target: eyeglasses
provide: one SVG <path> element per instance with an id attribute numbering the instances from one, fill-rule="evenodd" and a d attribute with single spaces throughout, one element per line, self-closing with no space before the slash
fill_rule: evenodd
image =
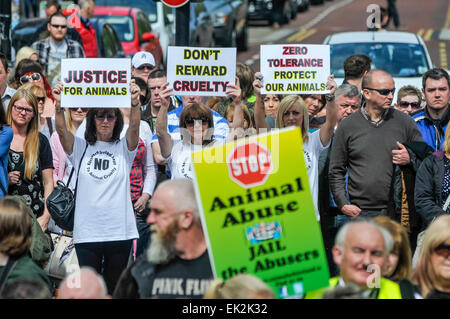
<path id="1" fill-rule="evenodd" d="M 292 113 L 293 116 L 299 116 L 300 114 L 300 112 L 298 111 L 288 111 L 284 113 L 283 112 L 283 116 L 289 117 Z"/>
<path id="2" fill-rule="evenodd" d="M 407 108 L 410 104 L 412 108 L 420 108 L 420 106 L 419 102 L 414 102 L 400 101 L 399 106 L 403 108 Z"/>
<path id="3" fill-rule="evenodd" d="M 116 116 L 115 115 L 107 114 L 102 114 L 100 115 L 95 115 L 95 119 L 101 122 L 103 122 L 106 118 L 107 122 L 113 122 L 116 118 Z"/>
<path id="4" fill-rule="evenodd" d="M 37 101 L 38 99 L 38 104 L 40 102 L 44 103 L 45 101 L 45 96 L 43 97 L 36 96 Z"/>
<path id="5" fill-rule="evenodd" d="M 434 249 L 434 252 L 438 255 L 447 259 L 450 255 L 450 245 L 445 242 L 442 243 Z"/>
<path id="6" fill-rule="evenodd" d="M 34 73 L 30 75 L 25 75 L 21 76 L 19 80 L 20 80 L 21 84 L 24 84 L 30 81 L 35 81 L 33 82 L 39 81 L 41 80 L 41 76 L 40 73 Z"/>
<path id="7" fill-rule="evenodd" d="M 141 70 L 147 69 L 151 71 L 152 70 L 156 67 L 154 66 L 147 65 L 143 65 L 141 66 L 136 69 Z"/>
<path id="8" fill-rule="evenodd" d="M 395 90 L 395 88 L 391 89 L 382 89 L 366 88 L 362 88 L 364 89 L 377 91 L 380 95 L 386 96 L 390 93 L 394 94 Z"/>
<path id="9" fill-rule="evenodd" d="M 208 118 L 204 117 L 200 117 L 202 118 L 186 118 L 185 121 L 184 120 L 186 126 L 193 126 L 196 120 L 197 121 L 201 121 L 202 125 L 205 125 L 209 123 Z"/>
<path id="10" fill-rule="evenodd" d="M 19 113 L 27 112 L 25 113 L 28 115 L 32 114 L 34 113 L 33 109 L 21 107 L 22 106 L 13 105 L 13 108 Z"/>
<path id="11" fill-rule="evenodd" d="M 51 24 L 52 27 L 56 29 L 62 28 L 60 29 L 66 29 L 67 27 L 67 25 L 61 25 Z"/>
<path id="12" fill-rule="evenodd" d="M 88 108 L 71 108 L 70 110 L 74 112 L 76 112 L 80 110 L 82 111 L 80 112 L 86 113 L 88 110 Z"/>

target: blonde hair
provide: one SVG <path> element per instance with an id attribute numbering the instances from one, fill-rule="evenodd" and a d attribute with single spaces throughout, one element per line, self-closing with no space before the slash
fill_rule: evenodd
<path id="1" fill-rule="evenodd" d="M 212 281 L 204 296 L 204 299 L 275 299 L 276 297 L 271 288 L 264 282 L 256 276 L 249 274 L 240 274 L 233 277 L 226 282 L 219 279 Z"/>
<path id="2" fill-rule="evenodd" d="M 7 256 L 18 257 L 23 255 L 30 249 L 32 240 L 32 225 L 28 210 L 29 209 L 23 201 L 16 197 L 8 195 L 1 199 L 0 200 L 0 253 L 7 255 Z"/>
<path id="3" fill-rule="evenodd" d="M 16 58 L 14 68 L 16 68 L 19 62 L 24 59 L 30 59 L 33 54 L 39 55 L 38 54 L 32 47 L 25 46 L 21 48 L 20 48 L 16 55 Z"/>
<path id="4" fill-rule="evenodd" d="M 38 105 L 37 100 L 34 94 L 29 90 L 23 89 L 19 89 L 13 96 L 8 106 L 6 118 L 7 122 L 7 125 L 12 126 L 12 108 L 15 102 L 23 98 L 27 101 L 27 102 L 32 108 L 34 112 L 34 116 L 28 124 L 27 133 L 24 144 L 24 156 L 25 164 L 24 177 L 31 180 L 36 170 L 36 164 L 38 160 L 39 156 L 39 133 L 38 110 Z"/>
<path id="5" fill-rule="evenodd" d="M 309 119 L 308 110 L 306 105 L 304 101 L 301 96 L 295 95 L 289 95 L 284 97 L 280 103 L 277 114 L 276 123 L 276 128 L 284 128 L 285 126 L 283 120 L 283 114 L 291 108 L 295 103 L 299 103 L 300 106 L 303 111 L 303 120 L 301 128 L 303 143 L 308 143 L 309 137 L 308 138 L 309 124 Z"/>
<path id="6" fill-rule="evenodd" d="M 445 133 L 445 140 L 443 146 L 443 150 L 445 153 L 450 155 L 450 131 L 449 126 L 448 124 Z"/>
<path id="7" fill-rule="evenodd" d="M 430 260 L 435 248 L 439 246 L 443 242 L 450 239 L 450 215 L 443 215 L 438 217 L 430 224 L 425 233 L 419 257 L 419 259 L 413 274 L 413 281 L 420 287 L 421 295 L 425 298 L 428 294 L 434 288 L 437 281 L 437 277 L 433 270 Z"/>
<path id="8" fill-rule="evenodd" d="M 386 229 L 391 234 L 394 241 L 394 246 L 391 252 L 399 256 L 398 262 L 395 270 L 391 277 L 395 280 L 399 281 L 403 279 L 410 279 L 412 274 L 412 262 L 411 264 L 412 255 L 408 235 L 406 229 L 402 225 L 386 216 L 378 216 L 373 219 L 373 221 Z"/>

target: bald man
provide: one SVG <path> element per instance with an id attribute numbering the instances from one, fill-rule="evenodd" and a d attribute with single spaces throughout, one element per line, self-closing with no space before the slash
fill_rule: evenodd
<path id="1" fill-rule="evenodd" d="M 394 79 L 387 73 L 380 70 L 372 70 L 363 78 L 362 87 L 366 104 L 339 124 L 334 137 L 331 153 L 329 172 L 329 181 L 332 193 L 338 208 L 343 214 L 352 218 L 360 215 L 370 217 L 381 215 L 387 215 L 388 203 L 392 201 L 391 189 L 394 165 L 409 165 L 411 161 L 409 154 L 403 143 L 411 141 L 422 141 L 421 135 L 413 119 L 409 116 L 391 107 L 395 88 Z M 349 199 L 347 199 L 345 175 L 348 171 L 348 189 Z"/>
<path id="2" fill-rule="evenodd" d="M 82 267 L 79 271 L 71 274 L 63 280 L 60 285 L 58 294 L 57 299 L 108 299 L 111 297 L 107 295 L 107 290 L 106 285 L 103 279 L 96 271 L 91 268 L 87 267 Z"/>

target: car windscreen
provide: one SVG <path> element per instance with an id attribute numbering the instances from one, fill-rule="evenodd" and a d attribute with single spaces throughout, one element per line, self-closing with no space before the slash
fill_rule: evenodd
<path id="1" fill-rule="evenodd" d="M 129 16 L 125 16 L 103 15 L 95 15 L 95 17 L 102 18 L 108 23 L 112 25 L 118 36 L 121 41 L 132 41 L 134 38 L 134 27 L 132 18 Z"/>
<path id="2" fill-rule="evenodd" d="M 148 17 L 151 24 L 157 21 L 157 12 L 156 3 L 151 0 L 131 0 L 133 1 L 127 0 L 96 0 L 95 3 L 96 6 L 129 6 L 143 10 Z"/>
<path id="3" fill-rule="evenodd" d="M 423 48 L 419 45 L 415 44 L 401 43 L 346 43 L 344 44 L 334 44 L 330 45 L 331 66 L 331 72 L 336 77 L 344 77 L 344 72 L 343 63 L 348 57 L 354 54 L 363 54 L 368 56 L 372 59 L 371 70 L 375 69 L 384 70 L 394 77 L 419 77 L 430 68 L 427 61 Z"/>

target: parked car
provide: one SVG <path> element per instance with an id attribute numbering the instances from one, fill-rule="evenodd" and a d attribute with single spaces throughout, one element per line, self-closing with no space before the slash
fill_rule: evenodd
<path id="1" fill-rule="evenodd" d="M 113 27 L 105 21 L 98 21 L 94 18 L 92 18 L 93 26 L 97 35 L 98 57 L 118 58 L 125 57 L 121 43 Z M 15 52 L 24 46 L 31 46 L 33 42 L 38 41 L 47 35 L 42 32 L 47 24 L 47 18 L 31 18 L 21 21 L 12 31 L 12 45 Z M 66 38 L 77 41 L 82 44 L 81 38 L 76 30 L 69 26 Z"/>
<path id="2" fill-rule="evenodd" d="M 267 20 L 269 25 L 271 25 L 275 22 L 276 16 L 274 13 L 273 0 L 249 0 L 248 7 L 248 11 L 247 16 L 248 20 Z M 285 0 L 283 7 L 281 20 L 281 24 L 289 23 L 290 19 L 292 19 L 296 16 L 299 6 L 296 0 Z"/>
<path id="3" fill-rule="evenodd" d="M 247 12 L 248 5 L 247 0 L 242 0 L 238 1 L 234 0 L 204 0 L 203 3 L 209 13 L 211 14 L 214 27 L 214 38 L 216 46 L 231 47 L 236 47 L 240 51 L 244 51 L 248 49 L 248 35 Z"/>
<path id="4" fill-rule="evenodd" d="M 324 40 L 323 44 L 330 45 L 330 55 L 331 59 L 330 68 L 331 74 L 334 74 L 337 85 L 343 81 L 344 75 L 343 63 L 345 59 L 354 54 L 363 54 L 369 56 L 372 61 L 371 69 L 378 69 L 383 70 L 390 74 L 394 79 L 397 92 L 403 85 L 413 85 L 420 89 L 422 86 L 422 75 L 427 71 L 432 68 L 432 62 L 426 46 L 422 38 L 417 34 L 405 32 L 346 32 L 330 35 Z M 393 100 L 396 101 L 396 93 Z"/>
<path id="5" fill-rule="evenodd" d="M 310 0 L 298 0 L 298 10 L 299 12 L 303 12 L 307 10 L 308 10 L 308 9 L 310 5 Z"/>
<path id="6" fill-rule="evenodd" d="M 158 68 L 162 64 L 163 58 L 162 49 L 157 36 L 152 31 L 148 18 L 141 9 L 128 7 L 118 7 L 98 6 L 96 5 L 94 9 L 94 17 L 102 18 L 113 26 L 122 44 L 124 52 L 127 56 L 131 56 L 138 52 L 143 50 L 151 52 L 155 59 Z"/>
<path id="7" fill-rule="evenodd" d="M 95 2 L 97 6 L 131 6 L 141 9 L 146 14 L 151 26 L 152 32 L 158 37 L 163 53 L 163 63 L 166 64 L 167 48 L 170 45 L 175 45 L 175 36 L 174 13 L 172 9 L 161 2 L 156 2 L 149 0 L 134 0 L 131 2 L 128 0 L 96 0 Z"/>
<path id="8" fill-rule="evenodd" d="M 48 33 L 46 33 L 48 20 L 45 18 L 31 18 L 20 21 L 11 31 L 12 46 L 16 52 L 24 46 L 31 46 L 32 43 L 44 38 L 48 36 Z M 69 26 L 66 37 L 69 39 L 75 40 L 81 43 L 81 38 L 78 33 L 75 29 Z"/>
<path id="9" fill-rule="evenodd" d="M 97 44 L 99 55 L 99 57 L 110 58 L 121 58 L 126 57 L 120 40 L 115 30 L 112 25 L 108 23 L 103 19 L 98 19 L 94 17 L 90 19 L 97 36 Z"/>

